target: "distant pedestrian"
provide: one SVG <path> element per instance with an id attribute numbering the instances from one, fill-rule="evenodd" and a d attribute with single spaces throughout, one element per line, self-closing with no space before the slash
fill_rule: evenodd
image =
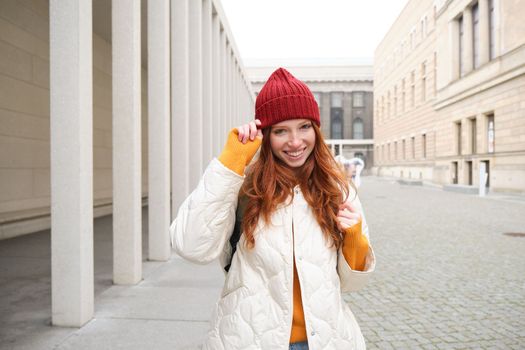
<path id="1" fill-rule="evenodd" d="M 361 179 L 360 175 L 364 167 L 364 161 L 359 158 L 346 159 L 343 155 L 339 155 L 334 158 L 342 172 L 344 173 L 350 185 L 356 187 L 354 188 L 359 188 L 361 184 Z"/>
<path id="2" fill-rule="evenodd" d="M 343 299 L 342 294 L 362 288 L 375 267 L 375 259 L 368 237 L 368 229 L 355 189 L 348 184 L 325 143 L 320 130 L 319 109 L 309 88 L 281 67 L 271 75 L 256 100 L 255 120 L 232 130 L 221 155 L 210 163 L 197 187 L 180 207 L 177 217 L 170 227 L 175 250 L 186 259 L 199 263 L 207 263 L 219 257 L 222 267 L 229 267 L 221 296 L 214 309 L 211 328 L 202 349 L 214 350 L 257 349 L 279 350 L 365 349 L 364 338 L 352 312 Z M 238 244 L 232 234 L 242 201 L 241 233 Z M 252 161 L 260 147 L 259 155 Z"/>

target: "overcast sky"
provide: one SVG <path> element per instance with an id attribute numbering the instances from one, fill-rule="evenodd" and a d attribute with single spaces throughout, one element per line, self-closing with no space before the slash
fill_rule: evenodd
<path id="1" fill-rule="evenodd" d="M 239 50 L 245 64 L 260 59 L 296 59 L 309 60 L 333 58 L 350 58 L 356 61 L 367 61 L 372 64 L 374 50 L 406 4 L 408 0 L 220 0 L 225 12 Z"/>

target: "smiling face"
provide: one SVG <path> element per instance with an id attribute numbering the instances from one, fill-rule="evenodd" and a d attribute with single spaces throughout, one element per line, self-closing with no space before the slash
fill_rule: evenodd
<path id="1" fill-rule="evenodd" d="M 312 125 L 312 121 L 308 119 L 291 119 L 275 124 L 271 127 L 270 138 L 270 144 L 273 154 L 291 168 L 297 168 L 302 166 L 315 147 L 315 132 Z"/>

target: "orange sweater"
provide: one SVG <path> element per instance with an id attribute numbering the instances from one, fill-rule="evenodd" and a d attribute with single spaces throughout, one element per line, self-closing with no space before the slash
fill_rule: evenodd
<path id="1" fill-rule="evenodd" d="M 344 231 L 344 237 L 342 249 L 343 254 L 350 267 L 354 270 L 364 271 L 366 261 L 366 257 L 368 253 L 369 244 L 367 238 L 362 233 L 362 221 L 352 226 Z M 293 302 L 294 304 L 292 326 L 290 339 L 290 343 L 307 341 L 307 337 L 305 323 L 300 284 L 294 258 L 294 272 L 293 295 Z"/>
<path id="2" fill-rule="evenodd" d="M 219 161 L 231 170 L 242 176 L 246 165 L 250 162 L 261 143 L 261 140 L 257 138 L 253 141 L 249 141 L 245 144 L 240 143 L 237 138 L 238 132 L 234 128 L 229 135 L 224 149 L 219 157 Z M 350 267 L 354 270 L 364 270 L 369 246 L 368 240 L 362 233 L 362 223 L 360 222 L 345 230 L 342 251 L 344 256 Z M 294 258 L 293 293 L 293 316 L 290 343 L 297 342 L 306 341 L 307 339 L 303 307 L 301 293 L 300 284 Z"/>

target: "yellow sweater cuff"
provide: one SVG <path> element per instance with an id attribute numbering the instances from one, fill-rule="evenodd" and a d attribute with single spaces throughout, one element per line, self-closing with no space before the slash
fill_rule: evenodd
<path id="1" fill-rule="evenodd" d="M 263 141 L 261 139 L 256 137 L 253 141 L 249 140 L 244 144 L 238 140 L 238 130 L 235 128 L 230 131 L 224 148 L 218 159 L 225 166 L 243 177 L 245 168 L 250 162 Z"/>
<path id="2" fill-rule="evenodd" d="M 359 221 L 358 223 L 344 230 L 344 236 L 342 250 L 344 256 L 346 260 L 349 265 L 353 270 L 361 271 L 365 270 L 366 258 L 368 254 L 369 244 L 368 240 L 365 235 L 362 234 L 362 221 Z"/>

